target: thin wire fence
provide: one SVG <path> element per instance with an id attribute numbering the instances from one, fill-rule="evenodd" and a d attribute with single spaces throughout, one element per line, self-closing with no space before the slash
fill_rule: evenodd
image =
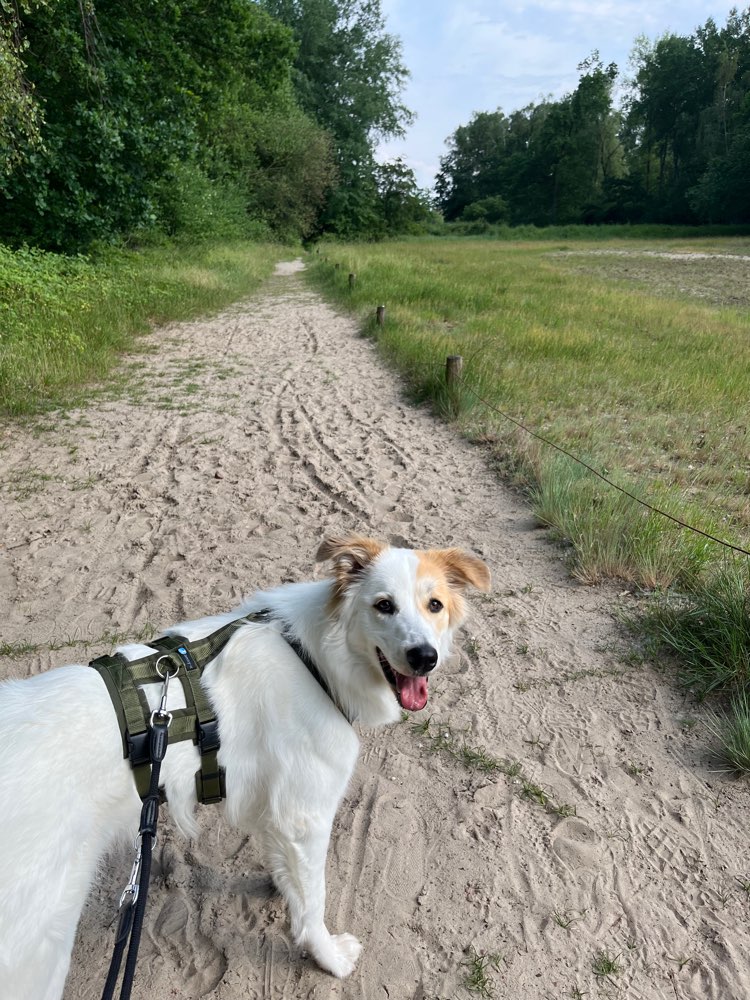
<path id="1" fill-rule="evenodd" d="M 449 391 L 459 386 L 489 410 L 506 420 L 545 445 L 562 454 L 588 471 L 609 486 L 655 514 L 663 517 L 678 526 L 717 544 L 722 547 L 745 556 L 750 556 L 750 550 L 722 539 L 675 516 L 626 489 L 573 453 L 545 436 L 530 428 L 526 424 L 500 409 L 477 392 L 462 375 L 453 373 L 446 376 Z M 420 370 L 435 372 L 441 371 L 446 375 L 446 362 L 413 362 L 407 366 L 413 372 Z M 378 327 L 383 327 L 385 320 L 385 305 L 377 307 L 376 320 Z M 356 277 L 350 274 L 349 287 L 353 288 Z"/>
<path id="2" fill-rule="evenodd" d="M 725 548 L 749 557 L 750 550 L 722 539 L 683 520 L 652 504 L 623 487 L 585 461 L 552 440 L 532 429 L 525 424 L 499 408 L 479 394 L 466 380 L 463 376 L 455 376 L 452 385 L 460 385 L 462 390 L 470 394 L 486 408 L 514 425 L 532 437 L 565 456 L 585 469 L 612 488 L 649 510 L 671 521 L 680 527 L 703 537 Z"/>

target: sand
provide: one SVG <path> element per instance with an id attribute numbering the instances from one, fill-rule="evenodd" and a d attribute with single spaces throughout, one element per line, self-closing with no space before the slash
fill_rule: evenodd
<path id="1" fill-rule="evenodd" d="M 750 994 L 750 859 L 747 852 L 748 785 L 712 771 L 708 734 L 666 666 L 623 662 L 627 646 L 611 615 L 633 599 L 616 587 L 584 588 L 569 578 L 561 551 L 536 526 L 521 496 L 499 483 L 484 452 L 407 400 L 402 384 L 379 362 L 375 346 L 306 286 L 296 263 L 286 263 L 258 296 L 209 319 L 158 329 L 148 338 L 154 351 L 125 360 L 117 387 L 77 410 L 1 427 L 0 586 L 3 676 L 21 676 L 107 652 L 114 633 L 129 637 L 184 619 L 231 608 L 255 588 L 312 577 L 318 541 L 328 532 L 355 531 L 413 546 L 462 545 L 486 558 L 495 578 L 491 595 L 475 597 L 457 663 L 432 678 L 428 708 L 417 717 L 452 726 L 454 748 L 464 743 L 522 767 L 519 777 L 476 772 L 406 724 L 363 734 L 360 761 L 334 829 L 328 864 L 327 922 L 331 930 L 353 932 L 365 943 L 361 963 L 348 981 L 335 982 L 292 946 L 283 902 L 272 890 L 254 843 L 229 829 L 218 806 L 201 807 L 201 838 L 188 844 L 176 833 L 164 809 L 134 998 L 357 998 L 387 1000 L 468 998 L 471 954 L 496 956 L 496 969 L 486 962 L 486 996 L 527 1000 L 582 996 L 664 1000 L 742 1000 Z M 82 917 L 64 1000 L 99 998 L 110 954 L 116 900 L 131 868 L 128 850 L 109 856 Z M 605 978 L 592 970 L 599 952 L 617 960 L 618 971 Z M 566 808 L 556 814 L 534 797 L 532 785 Z"/>

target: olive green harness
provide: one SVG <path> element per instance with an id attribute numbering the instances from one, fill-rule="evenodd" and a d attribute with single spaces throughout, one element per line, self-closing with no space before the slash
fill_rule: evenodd
<path id="1" fill-rule="evenodd" d="M 164 684 L 166 675 L 181 682 L 187 707 L 169 711 L 168 744 L 190 739 L 200 750 L 200 766 L 195 775 L 197 802 L 207 804 L 220 802 L 226 795 L 224 769 L 218 765 L 217 755 L 220 747 L 219 728 L 215 713 L 201 685 L 201 676 L 206 666 L 225 646 L 239 628 L 248 624 L 280 621 L 271 611 L 264 609 L 230 622 L 205 638 L 189 641 L 179 636 L 161 637 L 150 642 L 153 652 L 132 662 L 120 654 L 101 656 L 90 663 L 104 680 L 116 713 L 121 733 L 124 758 L 129 758 L 138 792 L 143 800 L 148 794 L 151 775 L 150 736 L 152 712 L 142 688 L 151 684 Z M 291 635 L 287 625 L 281 621 L 281 634 L 339 711 L 351 722 L 305 648 Z"/>
<path id="2" fill-rule="evenodd" d="M 251 615 L 231 622 L 205 638 L 191 641 L 179 636 L 161 637 L 149 643 L 154 652 L 131 662 L 120 654 L 99 657 L 90 664 L 104 680 L 116 713 L 122 737 L 124 758 L 129 758 L 139 796 L 143 799 L 148 793 L 151 770 L 149 747 L 149 733 L 152 714 L 143 689 L 146 685 L 163 683 L 166 674 L 181 682 L 187 707 L 172 710 L 169 728 L 169 744 L 190 739 L 200 749 L 200 766 L 195 775 L 197 799 L 203 803 L 216 803 L 225 797 L 224 770 L 218 766 L 217 755 L 220 745 L 218 723 L 213 709 L 201 685 L 201 676 L 205 667 L 224 647 L 237 629 L 255 620 L 268 620 Z"/>

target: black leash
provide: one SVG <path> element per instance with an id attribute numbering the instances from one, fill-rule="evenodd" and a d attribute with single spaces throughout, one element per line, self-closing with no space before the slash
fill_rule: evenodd
<path id="1" fill-rule="evenodd" d="M 161 765 L 168 745 L 168 730 L 173 716 L 166 711 L 167 690 L 170 674 L 167 666 L 160 705 L 158 709 L 152 713 L 149 736 L 150 757 L 152 762 L 150 783 L 148 793 L 143 800 L 138 836 L 136 840 L 136 854 L 128 884 L 121 895 L 114 951 L 101 1000 L 113 1000 L 116 985 L 125 948 L 129 940 L 129 946 L 120 993 L 120 1000 L 130 1000 L 149 888 L 153 846 L 156 837 L 159 808 L 159 781 Z"/>

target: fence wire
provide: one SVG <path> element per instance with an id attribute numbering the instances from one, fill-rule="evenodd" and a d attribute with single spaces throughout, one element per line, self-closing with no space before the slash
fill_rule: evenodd
<path id="1" fill-rule="evenodd" d="M 663 510 L 624 488 L 571 452 L 545 436 L 537 432 L 488 401 L 469 385 L 463 377 L 459 376 L 453 381 L 460 385 L 462 389 L 469 393 L 486 408 L 500 416 L 539 441 L 567 457 L 590 472 L 609 486 L 651 511 L 671 521 L 680 527 L 703 537 L 721 546 L 746 556 L 750 556 L 750 550 L 721 539 Z"/>

